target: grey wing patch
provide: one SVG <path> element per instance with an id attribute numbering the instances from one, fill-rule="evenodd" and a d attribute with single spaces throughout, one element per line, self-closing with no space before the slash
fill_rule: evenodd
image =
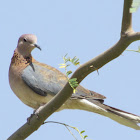
<path id="1" fill-rule="evenodd" d="M 38 80 L 37 79 L 36 75 L 32 74 L 32 72 L 28 69 L 25 71 L 23 71 L 22 78 L 25 83 L 36 93 L 38 93 L 38 94 L 43 96 L 47 96 L 47 92 L 44 91 L 42 87 L 41 88 L 39 82 L 42 82 Z"/>
<path id="2" fill-rule="evenodd" d="M 33 64 L 28 66 L 23 70 L 22 74 L 22 78 L 25 83 L 36 93 L 42 96 L 47 96 L 47 94 L 56 95 L 64 86 L 67 81 L 67 80 L 66 76 L 54 68 L 50 66 L 46 65 L 45 66 L 36 64 L 37 63 L 31 63 Z M 100 101 L 98 102 L 103 102 L 103 99 L 106 97 L 102 95 L 92 91 L 86 89 L 80 85 L 79 85 L 76 90 L 76 93 L 74 94 L 72 94 L 71 99 L 86 99 L 90 101 L 95 100 Z"/>
<path id="3" fill-rule="evenodd" d="M 23 71 L 22 76 L 23 81 L 36 93 L 42 96 L 47 96 L 47 94 L 52 94 L 53 96 L 58 93 L 61 89 L 62 88 L 61 85 L 60 86 L 58 82 L 57 84 L 57 79 L 55 79 L 55 75 L 56 75 L 54 71 L 51 71 L 51 70 L 36 64 L 32 64 L 32 66 L 30 65 L 26 67 Z"/>

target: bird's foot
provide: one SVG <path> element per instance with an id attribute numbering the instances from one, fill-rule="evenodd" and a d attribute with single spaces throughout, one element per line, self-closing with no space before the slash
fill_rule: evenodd
<path id="1" fill-rule="evenodd" d="M 30 124 L 30 121 L 33 116 L 33 114 L 31 114 L 30 117 L 27 118 L 27 124 L 31 125 Z"/>
<path id="2" fill-rule="evenodd" d="M 45 105 L 41 105 L 39 108 L 34 110 L 30 117 L 27 118 L 27 123 L 30 124 L 30 122 L 33 116 L 35 115 L 37 117 L 35 118 L 39 120 L 39 115 L 40 111 L 44 106 Z"/>
<path id="3" fill-rule="evenodd" d="M 31 113 L 30 117 L 27 118 L 27 122 L 30 126 L 31 119 L 34 117 L 32 116 L 36 116 L 36 119 L 39 119 L 39 112 L 36 112 L 37 108 L 36 110 L 34 110 L 32 114 Z"/>

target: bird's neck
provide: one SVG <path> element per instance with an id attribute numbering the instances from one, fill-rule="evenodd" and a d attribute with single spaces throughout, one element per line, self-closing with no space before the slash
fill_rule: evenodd
<path id="1" fill-rule="evenodd" d="M 14 52 L 11 62 L 11 64 L 16 65 L 22 65 L 20 64 L 24 65 L 22 64 L 27 65 L 28 65 L 32 63 L 34 60 L 31 54 L 27 55 L 28 56 L 23 56 L 22 54 L 17 51 L 17 48 Z"/>

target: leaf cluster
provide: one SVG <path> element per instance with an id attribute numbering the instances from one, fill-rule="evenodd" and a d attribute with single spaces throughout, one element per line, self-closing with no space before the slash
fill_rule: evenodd
<path id="1" fill-rule="evenodd" d="M 68 67 L 72 64 L 75 66 L 80 65 L 79 58 L 76 57 L 76 56 L 72 58 L 68 57 L 67 58 L 67 53 L 63 58 L 64 63 L 58 65 L 60 65 L 59 69 L 60 68 L 65 68 L 65 73 L 67 78 L 70 85 L 73 89 L 74 94 L 76 92 L 76 88 L 78 85 L 77 78 L 73 78 L 71 79 L 70 80 L 69 75 L 73 73 L 72 72 L 71 70 L 67 70 Z"/>

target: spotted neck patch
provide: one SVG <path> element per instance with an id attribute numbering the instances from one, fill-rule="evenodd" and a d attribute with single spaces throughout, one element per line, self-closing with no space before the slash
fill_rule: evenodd
<path id="1" fill-rule="evenodd" d="M 32 56 L 30 55 L 31 56 L 26 56 L 24 57 L 19 53 L 16 51 L 14 51 L 14 54 L 11 61 L 11 64 L 16 65 L 20 65 L 20 64 L 24 65 L 22 64 L 28 65 L 32 63 Z"/>

